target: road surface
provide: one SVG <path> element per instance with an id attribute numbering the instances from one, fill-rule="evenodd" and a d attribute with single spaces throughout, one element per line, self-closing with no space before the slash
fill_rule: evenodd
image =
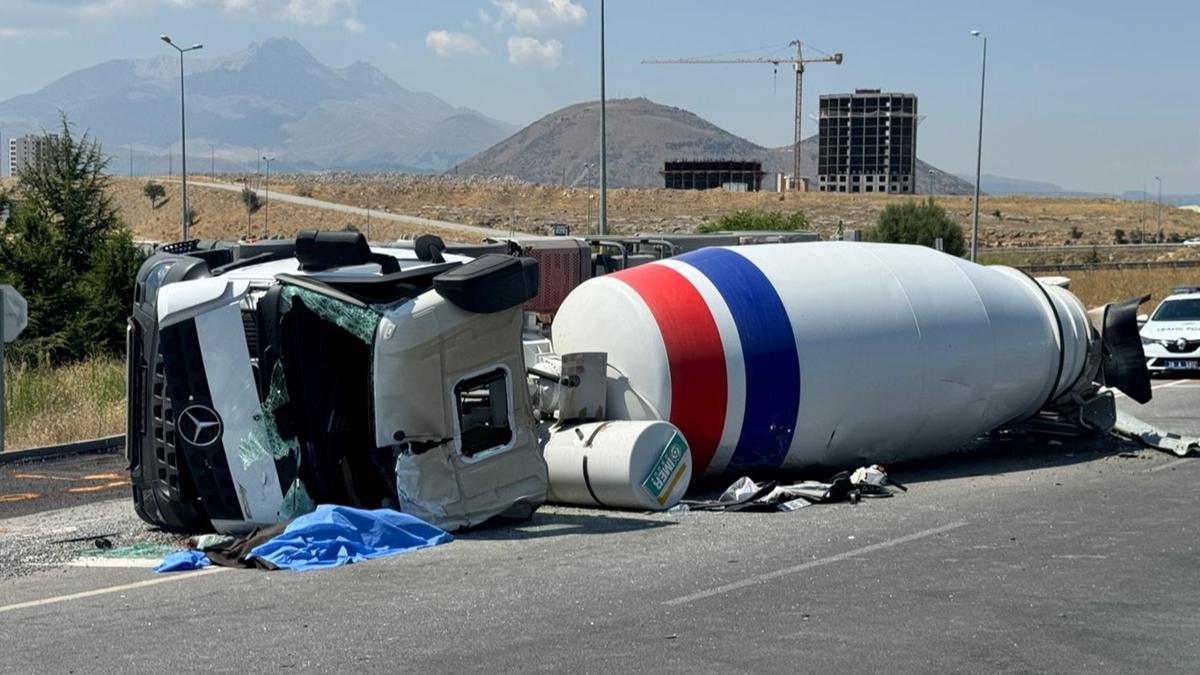
<path id="1" fill-rule="evenodd" d="M 889 499 L 805 508 L 793 513 L 691 513 L 679 516 L 545 507 L 528 523 L 464 534 L 449 545 L 333 570 L 302 573 L 225 570 L 157 576 L 140 567 L 106 568 L 6 563 L 21 572 L 0 581 L 1 672 L 177 671 L 424 672 L 483 670 L 494 672 L 1069 672 L 1076 673 L 1183 672 L 1200 662 L 1199 461 L 1104 440 L 1055 443 L 1012 439 L 979 442 L 973 453 L 892 469 L 910 491 Z M 80 506 L 59 496 L 0 520 L 0 552 L 27 546 L 30 532 L 94 532 L 121 519 L 129 526 L 118 545 L 153 536 L 135 523 L 123 489 Z M 1143 408 L 1121 401 L 1141 418 L 1187 434 L 1200 434 L 1200 380 L 1155 381 L 1155 401 Z M 76 478 L 120 468 L 121 459 L 111 457 L 21 466 L 22 473 Z M 14 477 L 0 468 L 0 492 L 61 491 L 73 482 Z"/>

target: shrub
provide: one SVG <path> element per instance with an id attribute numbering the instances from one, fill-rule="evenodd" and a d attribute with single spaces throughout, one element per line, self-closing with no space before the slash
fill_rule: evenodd
<path id="1" fill-rule="evenodd" d="M 805 214 L 801 211 L 796 211 L 791 213 L 769 212 L 758 209 L 747 209 L 724 214 L 714 223 L 704 223 L 699 228 L 700 233 L 708 233 L 726 231 L 790 231 L 805 230 L 810 226 Z"/>
<path id="2" fill-rule="evenodd" d="M 241 200 L 248 213 L 252 214 L 258 211 L 261 205 L 257 192 L 244 185 L 241 192 Z"/>
<path id="3" fill-rule="evenodd" d="M 166 193 L 164 186 L 149 180 L 143 187 L 143 194 L 152 202 L 152 209 L 157 208 L 157 201 L 165 197 Z"/>
<path id="4" fill-rule="evenodd" d="M 888 204 L 880 215 L 877 227 L 867 233 L 867 238 L 874 241 L 913 244 L 934 247 L 937 238 L 943 239 L 943 250 L 951 255 L 960 256 L 964 253 L 964 235 L 962 227 L 948 216 L 942 207 L 936 204 L 932 198 L 923 202 L 910 200 L 899 204 Z"/>
<path id="5" fill-rule="evenodd" d="M 1117 244 L 1124 244 L 1128 243 L 1127 235 L 1125 230 L 1121 228 L 1115 228 L 1114 231 L 1114 242 Z"/>

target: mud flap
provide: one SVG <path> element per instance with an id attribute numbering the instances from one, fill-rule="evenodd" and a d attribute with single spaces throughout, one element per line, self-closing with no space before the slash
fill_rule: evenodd
<path id="1" fill-rule="evenodd" d="M 1149 295 L 1106 305 L 1104 309 L 1102 339 L 1104 348 L 1103 363 L 1104 382 L 1107 386 L 1118 389 L 1140 404 L 1148 403 L 1152 397 L 1149 374 L 1138 328 L 1137 317 L 1137 307 L 1150 299 Z"/>

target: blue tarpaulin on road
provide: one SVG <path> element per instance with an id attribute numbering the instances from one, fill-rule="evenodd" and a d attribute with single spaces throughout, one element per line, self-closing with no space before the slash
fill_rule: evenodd
<path id="1" fill-rule="evenodd" d="M 281 534 L 251 550 L 250 557 L 262 558 L 281 569 L 302 570 L 327 568 L 406 552 L 454 541 L 450 534 L 414 516 L 389 509 L 367 510 L 335 505 L 321 505 L 314 511 L 293 520 Z"/>
<path id="2" fill-rule="evenodd" d="M 161 562 L 153 570 L 158 573 L 195 570 L 208 566 L 210 561 L 203 552 L 196 550 L 180 550 L 165 556 Z"/>

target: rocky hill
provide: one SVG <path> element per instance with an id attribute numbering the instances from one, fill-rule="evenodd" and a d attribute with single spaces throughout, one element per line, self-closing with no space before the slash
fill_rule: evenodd
<path id="1" fill-rule="evenodd" d="M 664 161 L 676 159 L 738 159 L 762 161 L 765 172 L 791 172 L 792 147 L 765 148 L 722 129 L 687 110 L 660 104 L 645 98 L 611 100 L 608 105 L 608 156 L 610 185 L 617 187 L 657 187 L 662 185 L 660 171 Z M 595 101 L 571 105 L 548 115 L 456 167 L 457 172 L 470 175 L 511 175 L 530 182 L 576 185 L 597 185 L 599 181 L 598 154 L 599 103 Z M 937 194 L 962 194 L 972 190 L 969 183 L 918 160 L 917 185 L 919 192 L 929 192 L 929 180 Z M 817 141 L 815 135 L 802 143 L 802 174 L 815 177 Z"/>

